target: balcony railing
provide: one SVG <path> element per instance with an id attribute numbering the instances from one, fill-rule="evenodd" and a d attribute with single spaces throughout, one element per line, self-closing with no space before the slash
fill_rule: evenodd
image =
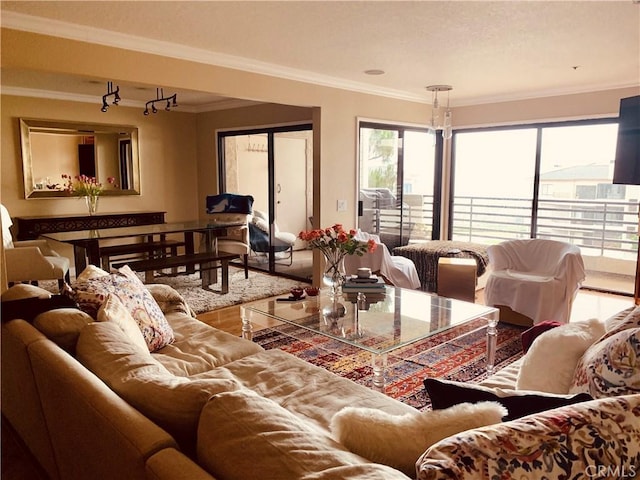
<path id="1" fill-rule="evenodd" d="M 453 208 L 453 224 L 452 239 L 490 245 L 509 239 L 528 238 L 545 238 L 569 242 L 580 247 L 583 255 L 591 260 L 588 266 L 606 273 L 628 273 L 634 271 L 638 245 L 638 202 L 619 200 L 584 200 L 540 199 L 534 216 L 531 199 L 487 197 L 466 197 L 456 196 Z M 424 196 L 422 206 L 404 206 L 403 210 L 387 208 L 370 210 L 368 216 L 371 221 L 371 232 L 378 233 L 389 248 L 414 242 L 431 240 L 432 210 L 432 197 Z M 592 258 L 600 258 L 597 262 Z M 624 268 L 620 269 L 621 261 Z"/>

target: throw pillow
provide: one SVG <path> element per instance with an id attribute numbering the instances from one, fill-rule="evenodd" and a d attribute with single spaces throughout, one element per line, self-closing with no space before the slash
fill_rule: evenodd
<path id="1" fill-rule="evenodd" d="M 591 396 L 585 393 L 570 395 L 547 394 L 535 392 L 497 389 L 440 379 L 426 378 L 424 384 L 434 410 L 445 409 L 461 403 L 477 403 L 483 401 L 494 401 L 500 403 L 508 410 L 508 415 L 502 420 L 507 421 L 531 414 L 575 403 L 592 400 Z"/>
<path id="2" fill-rule="evenodd" d="M 559 327 L 546 331 L 535 339 L 522 361 L 516 384 L 516 390 L 531 390 L 549 393 L 566 394 L 570 388 L 577 363 L 588 347 L 604 334 L 604 324 L 596 318 L 587 321 L 565 324 Z"/>
<path id="3" fill-rule="evenodd" d="M 476 404 L 464 403 L 442 410 L 411 413 L 399 416 L 390 414 L 378 409 L 355 407 L 346 407 L 334 415 L 330 425 L 333 436 L 351 451 L 372 461 L 393 467 L 414 478 L 417 458 L 429 447 L 439 441 L 456 433 L 482 426 L 499 423 L 508 413 L 503 406 L 495 402 L 481 402 Z"/>
<path id="4" fill-rule="evenodd" d="M 526 354 L 531 345 L 536 338 L 544 332 L 562 325 L 562 323 L 555 321 L 544 321 L 539 323 L 528 329 L 521 334 L 521 340 L 523 351 Z"/>
<path id="5" fill-rule="evenodd" d="M 76 277 L 76 282 L 84 282 L 92 279 L 109 275 L 109 272 L 106 271 L 95 265 L 90 264 Z"/>
<path id="6" fill-rule="evenodd" d="M 147 344 L 149 351 L 153 352 L 174 341 L 174 335 L 160 308 L 139 278 L 127 265 L 107 275 L 94 277 L 82 282 L 76 282 L 73 286 L 72 296 L 82 309 L 96 319 L 98 310 L 110 293 L 116 295 L 137 323 Z"/>
<path id="7" fill-rule="evenodd" d="M 493 426 L 466 431 L 443 440 L 425 452 L 417 463 L 417 478 L 421 480 L 513 479 L 633 479 L 640 471 L 640 443 L 638 439 L 638 426 L 640 422 L 640 394 L 596 400 L 567 406 Z"/>
<path id="8" fill-rule="evenodd" d="M 598 342 L 588 349 L 578 363 L 570 393 L 588 392 L 595 398 L 599 398 L 640 393 L 640 328 L 628 328 L 620 331 Z"/>
<path id="9" fill-rule="evenodd" d="M 609 318 L 605 324 L 607 328 L 606 333 L 600 340 L 601 342 L 608 337 L 612 336 L 623 330 L 634 328 L 640 328 L 640 307 L 636 307 L 636 308 L 630 311 L 624 318 L 614 321 Z"/>
<path id="10" fill-rule="evenodd" d="M 47 311 L 64 308 L 77 308 L 77 304 L 71 299 L 62 295 L 51 295 L 47 298 L 37 297 L 20 299 L 8 301 L 2 301 L 1 305 L 2 321 L 7 321 L 18 318 L 31 322 L 40 314 Z"/>
<path id="11" fill-rule="evenodd" d="M 129 312 L 124 306 L 117 296 L 109 294 L 106 300 L 99 309 L 97 315 L 97 321 L 102 322 L 113 322 L 119 327 L 131 342 L 145 352 L 148 351 L 148 347 L 140 329 L 138 325 Z"/>
<path id="12" fill-rule="evenodd" d="M 19 300 L 30 298 L 47 298 L 51 297 L 52 293 L 35 285 L 25 284 L 15 284 L 5 291 L 1 296 L 1 302 Z"/>
<path id="13" fill-rule="evenodd" d="M 621 325 L 630 323 L 629 321 L 637 317 L 640 317 L 640 306 L 633 306 L 621 311 L 605 320 L 605 328 L 606 332 L 610 332 L 618 329 Z M 636 320 L 635 326 L 640 328 L 640 323 Z"/>
<path id="14" fill-rule="evenodd" d="M 86 325 L 93 322 L 92 318 L 84 312 L 76 308 L 60 308 L 40 313 L 34 318 L 33 325 L 48 338 L 65 350 L 73 355 L 75 355 L 77 341 L 81 331 Z"/>

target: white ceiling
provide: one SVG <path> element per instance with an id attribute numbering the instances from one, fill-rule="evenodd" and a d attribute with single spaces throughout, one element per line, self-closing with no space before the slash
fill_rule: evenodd
<path id="1" fill-rule="evenodd" d="M 640 4 L 631 0 L 583 1 L 513 1 L 83 1 L 1 1 L 2 26 L 178 57 L 343 88 L 428 102 L 432 99 L 424 87 L 433 84 L 452 84 L 451 103 L 455 106 L 599 90 L 640 85 Z M 106 81 L 91 84 L 77 79 L 2 69 L 2 87 L 77 93 L 90 96 L 101 96 L 105 91 Z M 213 95 L 179 91 L 179 104 L 196 107 L 221 100 Z M 130 85 L 136 92 L 130 97 L 141 101 L 156 97 L 154 88 Z M 385 75 L 371 76 L 363 73 L 369 69 L 384 69 Z"/>

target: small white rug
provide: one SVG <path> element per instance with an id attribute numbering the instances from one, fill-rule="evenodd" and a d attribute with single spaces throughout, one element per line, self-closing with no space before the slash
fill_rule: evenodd
<path id="1" fill-rule="evenodd" d="M 199 274 L 172 276 L 158 276 L 154 279 L 154 283 L 160 283 L 169 285 L 178 291 L 197 314 L 273 296 L 288 293 L 294 286 L 309 286 L 303 282 L 288 279 L 254 271 L 249 271 L 249 279 L 244 279 L 244 269 L 229 267 L 229 292 L 225 294 L 215 293 L 221 289 L 221 278 L 218 274 L 218 283 L 209 286 L 214 291 L 202 290 Z M 142 278 L 144 282 L 144 274 L 139 274 Z"/>

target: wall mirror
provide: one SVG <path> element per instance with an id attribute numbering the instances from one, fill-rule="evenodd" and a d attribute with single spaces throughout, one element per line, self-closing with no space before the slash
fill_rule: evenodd
<path id="1" fill-rule="evenodd" d="M 52 198 L 69 196 L 65 190 L 66 182 L 62 177 L 63 173 L 74 177 L 82 174 L 96 178 L 104 186 L 103 195 L 140 195 L 140 180 L 138 138 L 138 129 L 131 126 L 75 123 L 50 120 L 20 119 L 20 128 L 25 198 Z M 113 184 L 107 180 L 112 177 Z"/>

